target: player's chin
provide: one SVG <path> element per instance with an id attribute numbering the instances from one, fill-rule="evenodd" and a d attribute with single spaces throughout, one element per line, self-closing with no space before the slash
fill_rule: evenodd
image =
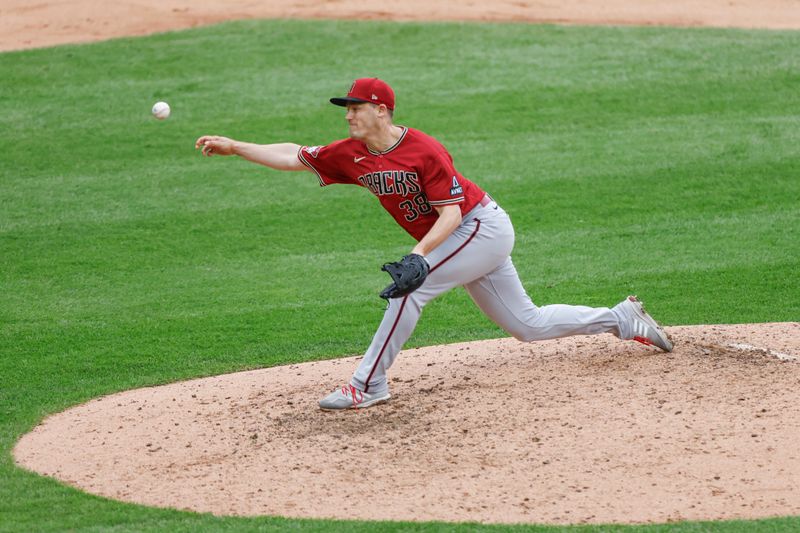
<path id="1" fill-rule="evenodd" d="M 363 136 L 362 132 L 356 128 L 350 127 L 349 130 L 349 134 L 350 138 L 357 140 L 362 140 Z"/>

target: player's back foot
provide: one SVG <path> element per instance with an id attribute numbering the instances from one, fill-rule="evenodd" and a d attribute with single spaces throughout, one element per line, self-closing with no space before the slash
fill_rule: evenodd
<path id="1" fill-rule="evenodd" d="M 350 385 L 346 385 L 338 389 L 319 401 L 319 405 L 320 409 L 334 411 L 348 409 L 356 409 L 365 408 L 388 401 L 391 397 L 388 391 L 381 393 L 370 393 L 364 392 Z"/>
<path id="2" fill-rule="evenodd" d="M 673 344 L 669 336 L 664 330 L 645 310 L 640 300 L 635 296 L 631 295 L 615 307 L 622 316 L 627 321 L 621 332 L 621 337 L 626 340 L 633 340 L 649 346 L 655 346 L 666 352 L 671 352 L 673 349 Z"/>

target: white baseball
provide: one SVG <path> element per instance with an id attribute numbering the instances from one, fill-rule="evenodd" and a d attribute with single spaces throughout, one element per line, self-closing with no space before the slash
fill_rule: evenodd
<path id="1" fill-rule="evenodd" d="M 152 108 L 152 114 L 156 119 L 163 120 L 169 117 L 170 113 L 170 106 L 165 102 L 160 101 L 154 104 Z"/>

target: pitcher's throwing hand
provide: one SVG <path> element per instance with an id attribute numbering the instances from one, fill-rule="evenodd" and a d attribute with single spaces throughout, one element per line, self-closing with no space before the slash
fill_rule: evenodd
<path id="1" fill-rule="evenodd" d="M 225 156 L 234 154 L 234 141 L 228 138 L 219 136 L 202 136 L 196 141 L 195 148 L 197 149 L 201 149 L 203 155 L 207 156 L 216 155 L 221 155 Z"/>

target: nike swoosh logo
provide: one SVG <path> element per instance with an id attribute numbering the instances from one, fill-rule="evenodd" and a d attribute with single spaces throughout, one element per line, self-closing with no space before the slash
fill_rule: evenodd
<path id="1" fill-rule="evenodd" d="M 358 163 L 367 157 L 365 156 L 361 156 L 363 157 L 355 157 L 354 159 L 354 163 Z"/>

